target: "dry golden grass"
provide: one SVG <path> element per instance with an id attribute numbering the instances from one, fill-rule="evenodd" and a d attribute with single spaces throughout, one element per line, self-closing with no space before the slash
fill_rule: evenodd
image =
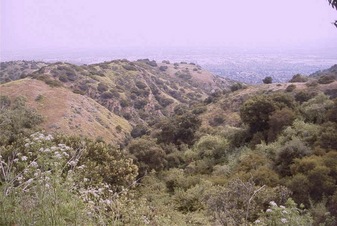
<path id="1" fill-rule="evenodd" d="M 122 141 L 131 130 L 130 124 L 124 119 L 110 112 L 105 108 L 90 98 L 72 92 L 68 89 L 62 87 L 52 88 L 41 81 L 32 79 L 23 79 L 1 85 L 0 95 L 6 95 L 12 98 L 23 96 L 27 98 L 27 106 L 36 109 L 38 113 L 42 115 L 44 119 L 42 126 L 42 128 L 48 132 L 59 133 L 63 133 L 71 135 L 77 135 L 89 137 L 93 139 L 100 137 L 104 139 L 105 141 L 115 143 Z M 123 128 L 121 132 L 117 131 L 116 126 Z"/>

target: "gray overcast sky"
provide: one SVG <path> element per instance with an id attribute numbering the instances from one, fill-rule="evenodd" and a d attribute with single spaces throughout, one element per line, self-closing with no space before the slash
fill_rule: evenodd
<path id="1" fill-rule="evenodd" d="M 337 18 L 337 11 L 331 8 L 326 0 L 183 0 L 51 0 L 1 0 L 1 16 L 1 51 L 5 52 L 22 51 L 28 50 L 35 51 L 46 49 L 74 49 L 91 50 L 96 48 L 101 49 L 108 49 L 114 47 L 175 46 L 187 46 L 191 47 L 204 46 L 269 46 L 318 45 L 330 44 L 337 39 L 337 29 L 330 23 Z"/>

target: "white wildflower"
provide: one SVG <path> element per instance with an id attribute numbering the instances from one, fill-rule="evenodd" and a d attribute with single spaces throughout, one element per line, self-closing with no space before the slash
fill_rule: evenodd
<path id="1" fill-rule="evenodd" d="M 90 200 L 88 203 L 92 205 L 96 205 L 95 204 L 94 202 Z"/>
<path id="2" fill-rule="evenodd" d="M 269 203 L 271 206 L 277 206 L 276 202 L 272 201 Z"/>
<path id="3" fill-rule="evenodd" d="M 62 152 L 63 155 L 68 158 L 69 156 L 69 154 L 65 152 Z"/>
<path id="4" fill-rule="evenodd" d="M 71 166 L 76 166 L 77 162 L 75 161 L 71 161 L 67 163 Z"/>
<path id="5" fill-rule="evenodd" d="M 50 188 L 50 186 L 48 183 L 46 184 L 45 185 L 46 188 Z"/>
<path id="6" fill-rule="evenodd" d="M 24 143 L 26 144 L 23 146 L 28 147 L 30 146 L 30 143 Z"/>
<path id="7" fill-rule="evenodd" d="M 272 212 L 272 210 L 271 209 L 267 209 L 266 212 Z"/>
<path id="8" fill-rule="evenodd" d="M 39 175 L 40 174 L 36 172 L 35 174 L 34 172 L 34 177 L 38 177 Z"/>
<path id="9" fill-rule="evenodd" d="M 53 151 L 57 150 L 58 148 L 54 146 L 53 145 L 50 149 Z"/>
<path id="10" fill-rule="evenodd" d="M 282 205 L 280 205 L 280 208 L 285 209 L 286 207 Z"/>
<path id="11" fill-rule="evenodd" d="M 26 183 L 30 184 L 31 182 L 32 184 L 33 180 L 31 177 Z"/>
<path id="12" fill-rule="evenodd" d="M 60 153 L 56 151 L 55 153 L 55 157 L 58 159 L 61 159 L 62 157 Z"/>
<path id="13" fill-rule="evenodd" d="M 51 136 L 50 134 L 46 136 L 45 139 L 45 140 L 50 141 L 54 139 L 52 135 Z"/>
<path id="14" fill-rule="evenodd" d="M 77 168 L 79 169 L 84 169 L 85 167 L 85 165 L 82 165 Z"/>
<path id="15" fill-rule="evenodd" d="M 82 179 L 85 181 L 83 182 L 88 182 L 90 180 L 87 178 Z"/>
<path id="16" fill-rule="evenodd" d="M 254 223 L 257 224 L 262 222 L 260 220 L 256 220 Z"/>
<path id="17" fill-rule="evenodd" d="M 289 213 L 285 210 L 283 210 L 282 213 L 287 214 Z"/>
<path id="18" fill-rule="evenodd" d="M 19 160 L 20 159 L 16 158 L 12 161 L 14 162 L 18 162 Z"/>
<path id="19" fill-rule="evenodd" d="M 22 161 L 26 161 L 28 158 L 27 156 L 22 156 L 21 159 Z"/>
<path id="20" fill-rule="evenodd" d="M 34 161 L 30 163 L 31 166 L 35 168 L 36 168 L 38 167 L 38 163 Z"/>
<path id="21" fill-rule="evenodd" d="M 281 218 L 281 222 L 285 224 L 286 223 L 288 223 L 288 220 L 285 218 Z"/>
<path id="22" fill-rule="evenodd" d="M 48 153 L 52 151 L 48 148 L 46 148 L 43 152 L 44 152 Z"/>

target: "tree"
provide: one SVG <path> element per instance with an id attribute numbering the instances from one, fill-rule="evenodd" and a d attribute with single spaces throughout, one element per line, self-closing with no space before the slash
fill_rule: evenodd
<path id="1" fill-rule="evenodd" d="M 328 0 L 329 3 L 332 7 L 333 8 L 337 10 L 337 0 Z M 337 29 L 337 20 L 333 23 L 336 27 Z"/>
<path id="2" fill-rule="evenodd" d="M 269 128 L 268 121 L 269 121 L 269 117 L 276 109 L 276 107 L 273 101 L 267 96 L 254 96 L 256 97 L 251 98 L 245 102 L 242 106 L 240 110 L 240 116 L 243 122 L 249 125 L 250 129 L 252 133 L 263 131 Z"/>
<path id="3" fill-rule="evenodd" d="M 272 82 L 272 77 L 268 76 L 266 77 L 262 80 L 264 84 L 271 84 Z"/>

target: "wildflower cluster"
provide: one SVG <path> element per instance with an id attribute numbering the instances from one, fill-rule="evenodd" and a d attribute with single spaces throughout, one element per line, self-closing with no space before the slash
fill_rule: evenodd
<path id="1" fill-rule="evenodd" d="M 129 184 L 127 189 L 120 185 L 110 184 L 104 181 L 100 181 L 93 177 L 99 173 L 101 169 L 106 171 L 104 175 L 114 175 L 115 181 L 128 181 L 136 176 L 136 168 L 129 159 L 124 159 L 120 152 L 115 155 L 107 150 L 103 144 L 96 145 L 94 142 L 82 143 L 80 147 L 70 142 L 60 142 L 61 139 L 41 133 L 35 133 L 30 136 L 12 145 L 0 150 L 0 207 L 3 214 L 0 213 L 0 225 L 6 225 L 26 223 L 45 225 L 55 224 L 59 225 L 80 224 L 92 225 L 101 224 L 106 225 L 117 219 L 121 208 L 128 199 L 129 188 L 134 187 Z M 105 150 L 105 156 L 93 155 L 100 149 Z M 113 160 L 107 169 L 104 157 L 108 160 Z M 123 173 L 116 168 L 127 169 Z M 15 213 L 6 216 L 6 212 Z M 115 160 L 115 156 L 120 157 Z M 59 222 L 50 222 L 52 220 Z"/>
<path id="2" fill-rule="evenodd" d="M 274 226 L 283 225 L 289 226 L 298 225 L 312 225 L 312 219 L 309 213 L 307 213 L 303 208 L 299 208 L 295 207 L 297 206 L 295 202 L 290 198 L 287 201 L 285 206 L 281 205 L 278 206 L 276 202 L 272 201 L 269 203 L 269 207 L 266 211 L 262 213 L 261 217 L 255 221 L 255 225 L 276 225 Z"/>

